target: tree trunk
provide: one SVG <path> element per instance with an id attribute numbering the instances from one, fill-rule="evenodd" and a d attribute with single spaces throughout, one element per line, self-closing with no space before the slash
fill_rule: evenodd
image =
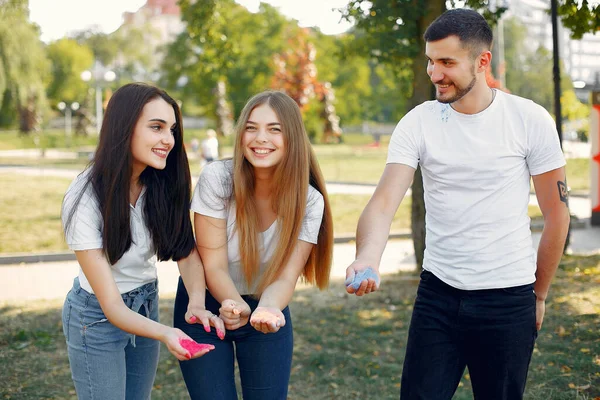
<path id="1" fill-rule="evenodd" d="M 18 106 L 19 118 L 19 127 L 20 133 L 24 134 L 28 134 L 36 130 L 39 126 L 39 120 L 37 110 L 37 97 L 34 95 L 29 95 L 25 103 Z"/>
<path id="2" fill-rule="evenodd" d="M 225 81 L 219 80 L 215 89 L 214 90 L 217 103 L 216 106 L 217 128 L 216 130 L 218 135 L 222 137 L 228 136 L 232 134 L 234 129 L 231 110 L 227 101 L 227 96 L 226 94 L 227 90 Z"/>
<path id="3" fill-rule="evenodd" d="M 421 170 L 419 167 L 415 173 L 412 190 L 411 228 L 416 260 L 416 272 L 422 269 L 425 247 L 425 236 L 426 232 L 424 194 Z M 412 67 L 414 79 L 413 80 L 413 93 L 410 104 L 412 108 L 434 97 L 434 90 L 426 71 L 425 43 L 422 39 L 419 43 L 420 47 L 420 52 L 413 62 Z M 427 6 L 427 14 L 420 19 L 418 23 L 419 31 L 419 36 L 422 36 L 431 22 L 445 11 L 445 2 L 438 0 L 431 0 L 426 2 Z"/>

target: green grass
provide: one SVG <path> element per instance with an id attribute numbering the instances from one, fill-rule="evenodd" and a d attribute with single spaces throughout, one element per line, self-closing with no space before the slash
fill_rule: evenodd
<path id="1" fill-rule="evenodd" d="M 378 400 L 397 399 L 408 328 L 417 282 L 412 273 L 384 276 L 380 292 L 361 298 L 346 295 L 341 281 L 334 281 L 328 291 L 320 292 L 314 288 L 299 287 L 290 306 L 294 323 L 295 344 L 289 395 L 288 399 L 297 400 L 309 398 L 317 400 L 370 398 Z M 548 298 L 546 318 L 532 357 L 525 400 L 591 400 L 600 397 L 600 255 L 584 257 L 564 257 Z M 0 304 L 0 397 L 4 399 L 75 399 L 62 332 L 60 312 L 62 300 Z M 152 399 L 176 400 L 188 398 L 176 360 L 162 347 L 158 372 Z M 163 296 L 160 302 L 161 321 L 172 321 L 173 297 Z M 467 370 L 453 399 L 460 400 L 472 399 Z"/>
<path id="2" fill-rule="evenodd" d="M 387 147 L 383 147 L 376 148 L 365 146 L 331 145 L 315 145 L 314 148 L 322 171 L 326 181 L 333 182 L 351 182 L 377 184 L 384 169 L 387 155 Z"/>
<path id="3" fill-rule="evenodd" d="M 567 175 L 567 184 L 573 192 L 582 191 L 589 191 L 591 183 L 590 178 L 590 158 L 577 158 L 575 159 L 567 159 L 566 171 Z"/>
<path id="4" fill-rule="evenodd" d="M 12 175 L 0 172 L 0 206 L 0 253 L 36 253 L 62 251 L 68 250 L 63 238 L 60 217 L 62 198 L 72 179 L 64 178 L 38 176 Z M 358 220 L 370 198 L 369 195 L 334 194 L 330 196 L 334 225 L 334 235 L 339 236 L 353 235 L 356 231 Z M 410 228 L 410 213 L 411 201 L 410 196 L 404 199 L 397 212 L 391 226 L 391 232 L 401 231 Z M 532 218 L 538 218 L 542 215 L 537 206 L 530 206 L 529 213 Z"/>
<path id="5" fill-rule="evenodd" d="M 44 168 L 70 169 L 83 171 L 88 164 L 89 161 L 84 157 L 68 159 L 31 158 L 21 157 L 0 157 L 0 165 L 15 166 L 37 167 Z"/>
<path id="6" fill-rule="evenodd" d="M 0 220 L 0 253 L 41 252 L 48 252 L 65 250 L 66 246 L 63 239 L 60 217 L 62 200 L 64 194 L 70 183 L 70 179 L 50 177 L 35 177 L 15 175 L 0 173 Z"/>
<path id="7" fill-rule="evenodd" d="M 353 235 L 356 231 L 358 220 L 362 212 L 370 199 L 370 195 L 348 195 L 337 194 L 329 196 L 331 205 L 334 223 L 334 233 L 337 235 L 345 235 L 349 234 Z M 391 232 L 409 229 L 410 225 L 411 199 L 408 196 L 404 200 L 397 211 L 391 226 Z"/>
<path id="8" fill-rule="evenodd" d="M 385 166 L 390 136 L 382 136 L 380 147 L 371 147 L 372 139 L 369 135 L 353 134 L 344 135 L 345 140 L 344 144 L 336 145 L 315 144 L 313 147 L 317 156 L 326 181 L 353 182 L 377 184 Z M 40 133 L 38 146 L 34 142 L 35 134 L 24 136 L 15 131 L 0 131 L 0 150 L 31 149 L 38 147 L 46 148 L 68 149 L 63 130 L 48 130 Z M 568 183 L 573 191 L 589 190 L 590 184 L 590 159 L 567 159 L 567 175 Z M 85 167 L 86 159 L 75 160 L 36 160 L 14 159 L 5 157 L 0 159 L 0 164 L 43 165 L 72 166 L 78 168 Z M 74 136 L 70 148 L 75 149 L 82 147 L 88 148 L 96 146 L 97 136 L 91 135 L 87 137 Z M 220 153 L 230 157 L 232 153 L 232 137 L 219 138 L 221 144 Z M 206 135 L 205 130 L 190 129 L 185 131 L 185 142 L 189 143 L 192 138 L 203 139 Z M 196 175 L 200 172 L 199 163 L 194 160 L 190 162 L 192 173 Z"/>
<path id="9" fill-rule="evenodd" d="M 74 135 L 68 140 L 63 130 L 45 130 L 37 133 L 33 133 L 26 135 L 21 134 L 17 131 L 0 131 L 0 150 L 28 149 L 43 148 L 47 149 L 62 148 L 94 147 L 97 143 L 97 135 L 84 136 Z"/>

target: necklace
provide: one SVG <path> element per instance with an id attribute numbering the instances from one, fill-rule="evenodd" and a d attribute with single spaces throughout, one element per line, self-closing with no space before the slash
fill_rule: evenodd
<path id="1" fill-rule="evenodd" d="M 490 107 L 493 103 L 496 95 L 496 90 L 495 90 L 491 88 L 490 89 L 492 93 L 492 98 L 490 102 L 484 109 L 479 112 L 481 112 L 485 110 Z"/>

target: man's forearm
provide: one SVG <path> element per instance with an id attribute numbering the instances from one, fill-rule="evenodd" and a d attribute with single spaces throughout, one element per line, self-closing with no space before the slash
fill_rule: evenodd
<path id="1" fill-rule="evenodd" d="M 535 288 L 536 296 L 541 300 L 545 300 L 547 296 L 551 282 L 561 259 L 568 230 L 570 217 L 567 211 L 565 214 L 551 218 L 545 219 L 544 227 L 538 248 L 536 277 Z"/>
<path id="2" fill-rule="evenodd" d="M 356 253 L 356 259 L 370 265 L 378 270 L 380 261 L 388 239 L 392 219 L 384 213 L 371 207 L 367 207 L 360 216 L 357 230 Z"/>

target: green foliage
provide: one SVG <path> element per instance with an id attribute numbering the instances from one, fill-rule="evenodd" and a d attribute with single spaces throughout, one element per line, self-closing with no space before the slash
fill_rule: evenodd
<path id="1" fill-rule="evenodd" d="M 163 50 L 159 43 L 160 32 L 150 24 L 147 23 L 142 26 L 136 26 L 124 25 L 108 37 L 118 49 L 117 57 L 119 62 L 113 64 L 113 69 L 118 79 L 117 86 L 134 81 L 154 81 L 160 68 L 160 61 Z"/>
<path id="2" fill-rule="evenodd" d="M 569 89 L 571 90 L 564 91 L 561 96 L 561 105 L 562 115 L 564 119 L 570 120 L 574 120 L 587 119 L 590 113 L 590 107 L 583 104 L 577 97 L 573 89 Z"/>
<path id="3" fill-rule="evenodd" d="M 231 101 L 234 115 L 238 115 L 246 101 L 254 94 L 268 88 L 273 74 L 273 55 L 283 51 L 287 44 L 286 39 L 299 30 L 297 24 L 290 22 L 273 7 L 263 3 L 257 13 L 252 13 L 232 0 L 214 0 L 199 2 L 181 0 L 182 17 L 187 25 L 187 31 L 181 34 L 173 45 L 169 47 L 162 69 L 165 73 L 164 78 L 164 85 L 181 93 L 184 102 L 198 102 L 204 106 L 207 113 L 214 113 L 215 103 L 213 90 L 220 79 L 226 82 L 228 97 Z M 177 82 L 183 77 L 187 83 L 183 87 L 179 87 Z"/>
<path id="4" fill-rule="evenodd" d="M 373 121 L 388 122 L 397 121 L 404 113 L 406 102 L 410 95 L 409 80 L 411 76 L 410 71 L 405 70 L 401 71 L 385 64 L 375 62 L 372 58 L 357 51 L 348 51 L 356 37 L 353 33 L 339 36 L 328 36 L 316 32 L 314 41 L 317 51 L 316 65 L 319 81 L 330 81 L 335 90 L 336 100 L 336 110 L 340 118 L 342 126 L 347 125 L 359 124 L 363 121 Z"/>
<path id="5" fill-rule="evenodd" d="M 226 81 L 227 95 L 233 107 L 233 115 L 237 116 L 245 103 L 253 94 L 271 87 L 274 74 L 274 56 L 289 51 L 301 31 L 296 22 L 286 19 L 278 10 L 267 4 L 262 4 L 257 13 L 251 13 L 231 0 L 201 2 L 181 1 L 182 15 L 188 30 L 181 34 L 174 43 L 170 45 L 162 67 L 163 77 L 161 84 L 182 99 L 186 113 L 195 110 L 200 114 L 213 115 L 215 107 L 214 87 L 219 79 Z M 333 36 L 324 35 L 320 31 L 309 29 L 306 34 L 316 50 L 317 82 L 331 82 L 336 97 L 335 106 L 342 125 L 357 124 L 364 120 L 389 121 L 397 120 L 404 112 L 404 106 L 410 93 L 410 72 L 372 62 L 371 57 L 357 52 L 344 54 L 344 48 L 356 38 L 353 34 Z M 318 103 L 310 105 L 304 116 L 309 131 L 313 139 L 318 138 L 323 130 Z"/>
<path id="6" fill-rule="evenodd" d="M 74 38 L 77 42 L 90 48 L 94 55 L 95 59 L 104 65 L 109 65 L 117 56 L 119 48 L 109 34 L 106 34 L 92 30 L 85 30 L 76 34 Z"/>
<path id="7" fill-rule="evenodd" d="M 50 44 L 47 49 L 49 58 L 52 64 L 52 79 L 47 90 L 47 95 L 49 99 L 55 105 L 62 101 L 69 103 L 77 101 L 82 102 L 86 95 L 88 88 L 88 84 L 81 79 L 81 73 L 85 70 L 91 68 L 93 61 L 93 53 L 88 47 L 80 44 L 74 40 L 64 38 Z"/>
<path id="8" fill-rule="evenodd" d="M 407 0 L 375 0 L 371 1 L 361 0 L 351 0 L 343 13 L 345 18 L 356 21 L 357 32 L 355 40 L 352 44 L 353 48 L 376 59 L 381 62 L 393 65 L 397 68 L 402 69 L 410 65 L 410 60 L 414 58 L 419 54 L 421 37 L 418 22 L 427 13 L 426 0 L 411 1 Z"/>
<path id="9" fill-rule="evenodd" d="M 600 31 L 600 2 L 592 1 L 593 5 L 587 0 L 560 0 L 558 7 L 558 15 L 561 16 L 562 25 L 571 30 L 573 39 L 581 39 L 585 33 L 594 33 Z"/>
<path id="10" fill-rule="evenodd" d="M 49 78 L 49 63 L 46 57 L 46 52 L 39 38 L 40 34 L 37 26 L 28 21 L 28 2 L 24 0 L 6 0 L 0 4 L 0 65 L 0 101 L 9 98 L 14 101 L 15 107 L 20 115 L 20 127 L 23 132 L 31 131 L 42 112 L 45 105 L 45 86 Z M 6 90 L 12 92 L 10 97 L 3 96 Z"/>
<path id="11" fill-rule="evenodd" d="M 507 68 L 506 75 L 506 86 L 512 93 L 532 100 L 539 104 L 551 113 L 554 112 L 553 104 L 554 98 L 553 85 L 548 85 L 548 80 L 553 74 L 553 57 L 551 51 L 543 47 L 532 49 L 528 46 L 528 39 L 527 28 L 517 18 L 513 17 L 504 20 L 504 34 L 505 38 L 504 49 Z M 570 76 L 566 73 L 566 69 L 561 65 L 561 95 L 562 114 L 564 118 L 573 120 L 587 117 L 589 110 L 576 98 Z"/>

